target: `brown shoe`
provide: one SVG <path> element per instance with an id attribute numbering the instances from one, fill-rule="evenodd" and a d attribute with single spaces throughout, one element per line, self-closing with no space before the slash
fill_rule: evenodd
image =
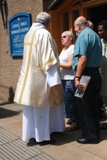
<path id="1" fill-rule="evenodd" d="M 79 128 L 79 124 L 75 122 L 71 122 L 73 123 L 69 126 L 71 127 L 67 127 L 66 130 L 66 131 L 70 132 L 68 131 L 73 131 L 78 129 Z"/>
<path id="2" fill-rule="evenodd" d="M 67 124 L 71 124 L 72 123 L 71 119 L 68 119 L 66 123 Z"/>

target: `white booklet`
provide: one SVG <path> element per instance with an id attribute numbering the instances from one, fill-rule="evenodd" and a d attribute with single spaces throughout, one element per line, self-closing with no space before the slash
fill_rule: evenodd
<path id="1" fill-rule="evenodd" d="M 75 96 L 81 98 L 82 98 L 86 89 L 91 77 L 89 76 L 83 75 L 80 80 L 80 83 L 84 85 L 84 89 L 76 89 Z"/>

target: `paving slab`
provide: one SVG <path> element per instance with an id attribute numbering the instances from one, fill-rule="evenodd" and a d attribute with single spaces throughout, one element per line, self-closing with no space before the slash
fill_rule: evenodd
<path id="1" fill-rule="evenodd" d="M 0 127 L 0 160 L 34 160 L 32 159 L 37 160 L 57 160 L 51 156 L 43 151 L 37 148 L 33 147 L 27 147 L 26 143 L 24 142 L 18 137 L 8 132 L 4 129 Z"/>

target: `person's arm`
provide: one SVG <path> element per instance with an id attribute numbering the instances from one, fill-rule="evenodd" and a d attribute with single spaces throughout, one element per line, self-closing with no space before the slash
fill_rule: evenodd
<path id="1" fill-rule="evenodd" d="M 81 76 L 83 71 L 86 65 L 87 60 L 87 56 L 83 55 L 79 57 L 79 59 L 76 72 L 76 76 L 82 77 Z"/>
<path id="2" fill-rule="evenodd" d="M 68 60 L 66 63 L 60 63 L 60 67 L 66 69 L 71 69 L 72 65 L 72 59 L 73 55 L 69 55 Z"/>
<path id="3" fill-rule="evenodd" d="M 86 65 L 87 60 L 87 56 L 83 55 L 79 57 L 79 59 L 76 72 L 75 79 L 75 87 L 81 89 L 83 89 L 84 88 L 83 84 L 80 84 L 80 78 L 84 69 Z"/>

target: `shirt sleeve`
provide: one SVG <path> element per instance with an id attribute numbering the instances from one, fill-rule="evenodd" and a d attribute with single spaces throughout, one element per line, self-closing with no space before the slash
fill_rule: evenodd
<path id="1" fill-rule="evenodd" d="M 74 55 L 77 55 L 75 56 L 80 55 L 86 55 L 87 53 L 87 40 L 88 40 L 87 36 L 85 37 L 86 36 L 82 36 L 80 35 L 77 40 L 76 44 L 75 45 L 75 51 Z"/>
<path id="2" fill-rule="evenodd" d="M 61 84 L 61 80 L 58 72 L 57 67 L 55 64 L 54 66 L 48 69 L 46 73 L 46 75 L 47 81 L 50 87 L 54 86 L 58 84 Z"/>

